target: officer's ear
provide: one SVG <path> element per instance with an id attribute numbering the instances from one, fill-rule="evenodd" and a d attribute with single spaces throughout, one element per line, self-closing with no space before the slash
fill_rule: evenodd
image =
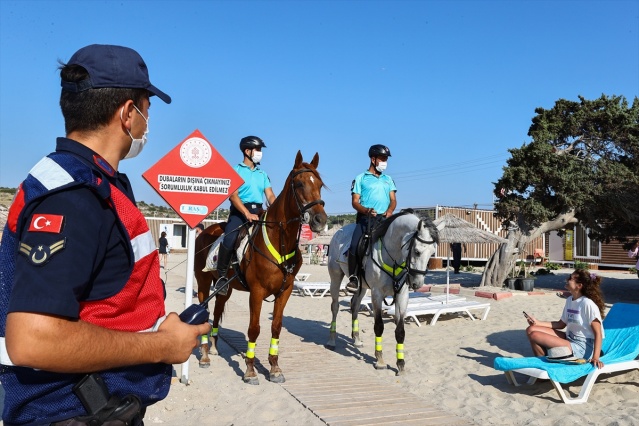
<path id="1" fill-rule="evenodd" d="M 128 100 L 123 104 L 121 105 L 116 113 L 117 117 L 121 124 L 123 131 L 128 135 L 127 129 L 130 132 L 132 125 L 133 114 L 136 113 L 133 100 Z"/>

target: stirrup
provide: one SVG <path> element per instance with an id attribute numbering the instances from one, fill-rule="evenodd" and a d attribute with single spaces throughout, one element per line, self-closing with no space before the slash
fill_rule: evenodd
<path id="1" fill-rule="evenodd" d="M 224 296 L 227 295 L 228 291 L 228 285 L 229 279 L 225 276 L 219 278 L 216 282 L 214 286 L 213 291 L 217 291 L 216 295 L 217 294 Z"/>
<path id="2" fill-rule="evenodd" d="M 350 292 L 355 293 L 359 290 L 359 281 L 357 276 L 356 275 L 352 275 L 349 277 L 349 281 L 346 285 L 346 290 Z"/>

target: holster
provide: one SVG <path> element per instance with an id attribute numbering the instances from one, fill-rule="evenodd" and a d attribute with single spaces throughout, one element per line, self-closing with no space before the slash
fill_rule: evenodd
<path id="1" fill-rule="evenodd" d="M 78 416 L 74 418 L 52 423 L 51 426 L 142 426 L 145 409 L 142 405 L 140 399 L 134 395 L 127 395 L 122 398 L 110 395 L 101 377 L 97 374 L 88 374 L 79 383 L 74 386 L 73 391 L 80 400 L 89 414 L 85 416 Z"/>

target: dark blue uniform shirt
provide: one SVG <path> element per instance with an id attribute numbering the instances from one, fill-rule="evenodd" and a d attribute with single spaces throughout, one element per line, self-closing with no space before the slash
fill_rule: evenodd
<path id="1" fill-rule="evenodd" d="M 14 286 L 9 305 L 9 312 L 33 312 L 57 315 L 72 318 L 78 318 L 80 302 L 107 298 L 119 292 L 128 281 L 134 262 L 127 233 L 121 226 L 113 209 L 90 188 L 82 186 L 60 191 L 35 201 L 27 206 L 18 223 L 18 241 L 32 247 L 43 246 L 50 247 L 64 239 L 64 248 L 51 254 L 47 262 L 38 264 L 22 253 L 17 253 Z M 106 179 L 124 193 L 135 203 L 128 178 L 114 170 L 92 150 L 82 144 L 66 138 L 58 138 L 56 151 L 72 153 L 92 168 L 101 179 Z M 29 231 L 32 220 L 38 215 L 55 215 L 63 217 L 62 227 L 59 233 Z"/>

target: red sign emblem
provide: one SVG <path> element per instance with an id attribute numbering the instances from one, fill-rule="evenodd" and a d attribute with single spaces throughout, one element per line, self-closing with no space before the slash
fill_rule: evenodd
<path id="1" fill-rule="evenodd" d="M 64 216 L 60 215 L 48 214 L 34 214 L 31 220 L 30 226 L 28 230 L 30 232 L 41 232 L 56 233 L 60 233 L 62 227 Z"/>
<path id="2" fill-rule="evenodd" d="M 244 182 L 224 158 L 219 154 L 199 130 L 195 131 L 173 149 L 142 175 L 144 178 L 192 229 L 236 191 Z"/>

